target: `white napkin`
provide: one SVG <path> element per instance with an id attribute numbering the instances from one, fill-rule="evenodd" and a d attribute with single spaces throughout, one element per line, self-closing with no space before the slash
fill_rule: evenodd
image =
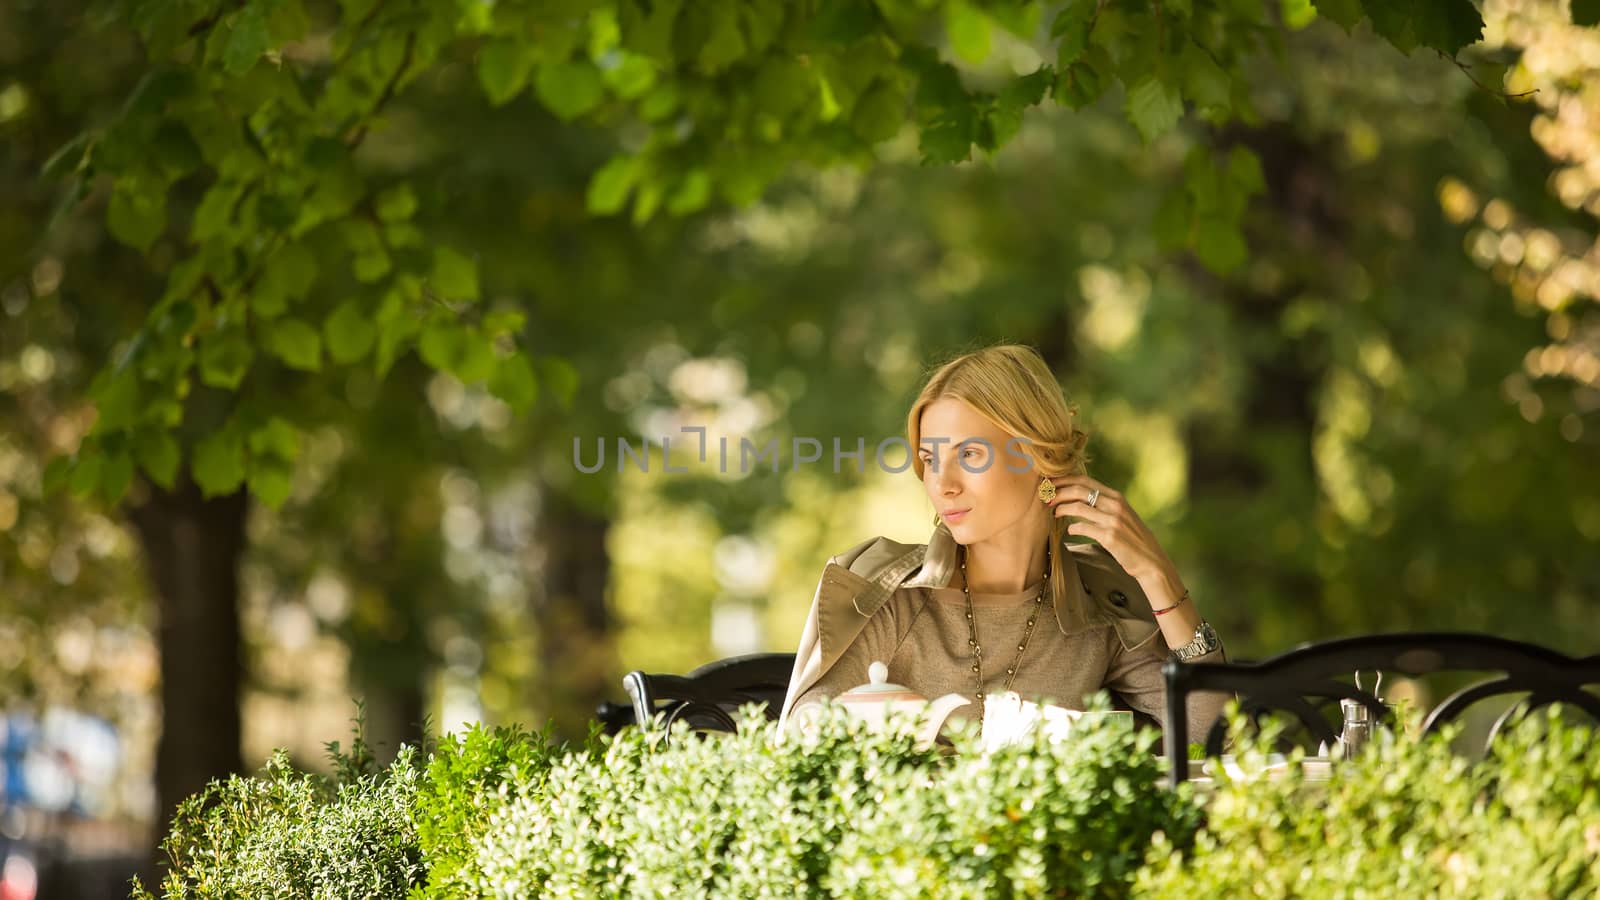
<path id="1" fill-rule="evenodd" d="M 1047 703 L 1043 704 L 1025 700 L 1014 690 L 986 696 L 982 727 L 983 752 L 989 752 L 1006 745 L 1020 742 L 1038 728 L 1043 728 L 1052 744 L 1066 738 L 1073 725 L 1086 713 Z"/>

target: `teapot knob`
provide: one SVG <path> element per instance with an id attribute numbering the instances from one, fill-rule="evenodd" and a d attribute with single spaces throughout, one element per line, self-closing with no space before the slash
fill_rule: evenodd
<path id="1" fill-rule="evenodd" d="M 888 673 L 888 669 L 886 664 L 880 661 L 874 661 L 869 666 L 869 680 L 872 685 L 881 685 L 887 683 Z"/>

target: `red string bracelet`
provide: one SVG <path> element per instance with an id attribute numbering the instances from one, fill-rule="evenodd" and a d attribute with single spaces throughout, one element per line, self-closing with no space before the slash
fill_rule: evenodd
<path id="1" fill-rule="evenodd" d="M 1190 592 L 1186 589 L 1183 595 L 1177 602 L 1170 606 L 1158 610 L 1152 609 L 1154 615 L 1159 616 L 1164 615 L 1179 607 L 1189 600 Z"/>

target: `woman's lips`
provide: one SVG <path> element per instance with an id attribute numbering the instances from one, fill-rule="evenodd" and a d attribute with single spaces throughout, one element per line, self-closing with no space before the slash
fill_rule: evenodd
<path id="1" fill-rule="evenodd" d="M 947 522 L 951 522 L 960 521 L 970 510 L 970 508 L 956 511 L 946 512 L 941 514 L 942 518 Z"/>

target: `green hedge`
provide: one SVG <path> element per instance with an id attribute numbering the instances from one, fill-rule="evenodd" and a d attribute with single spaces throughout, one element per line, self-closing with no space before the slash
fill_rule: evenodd
<path id="1" fill-rule="evenodd" d="M 1530 718 L 1500 741 L 1490 759 L 1468 764 L 1438 739 L 1377 739 L 1360 758 L 1341 764 L 1328 784 L 1307 784 L 1299 777 L 1219 782 L 1206 800 L 1191 788 L 1165 791 L 1153 732 L 1090 724 L 1059 745 L 1042 738 L 984 756 L 970 727 L 958 732 L 955 754 L 916 749 L 910 737 L 867 733 L 830 704 L 830 716 L 811 740 L 774 744 L 774 731 L 753 707 L 742 713 L 740 733 L 697 740 L 683 730 L 629 729 L 613 739 L 594 730 L 580 745 L 557 745 L 545 734 L 475 728 L 431 745 L 425 762 L 410 747 L 380 770 L 359 739 L 348 756 L 332 746 L 335 774 L 327 778 L 294 771 L 279 753 L 258 777 L 218 781 L 182 807 L 163 846 L 172 864 L 159 897 L 333 897 L 720 896 L 981 897 L 1050 894 L 1097 897 L 1296 896 L 1590 896 L 1600 889 L 1600 754 L 1588 752 L 1594 732 L 1546 714 Z M 1250 738 L 1234 723 L 1242 765 L 1260 764 L 1273 733 Z M 155 897 L 135 882 L 134 897 Z"/>

